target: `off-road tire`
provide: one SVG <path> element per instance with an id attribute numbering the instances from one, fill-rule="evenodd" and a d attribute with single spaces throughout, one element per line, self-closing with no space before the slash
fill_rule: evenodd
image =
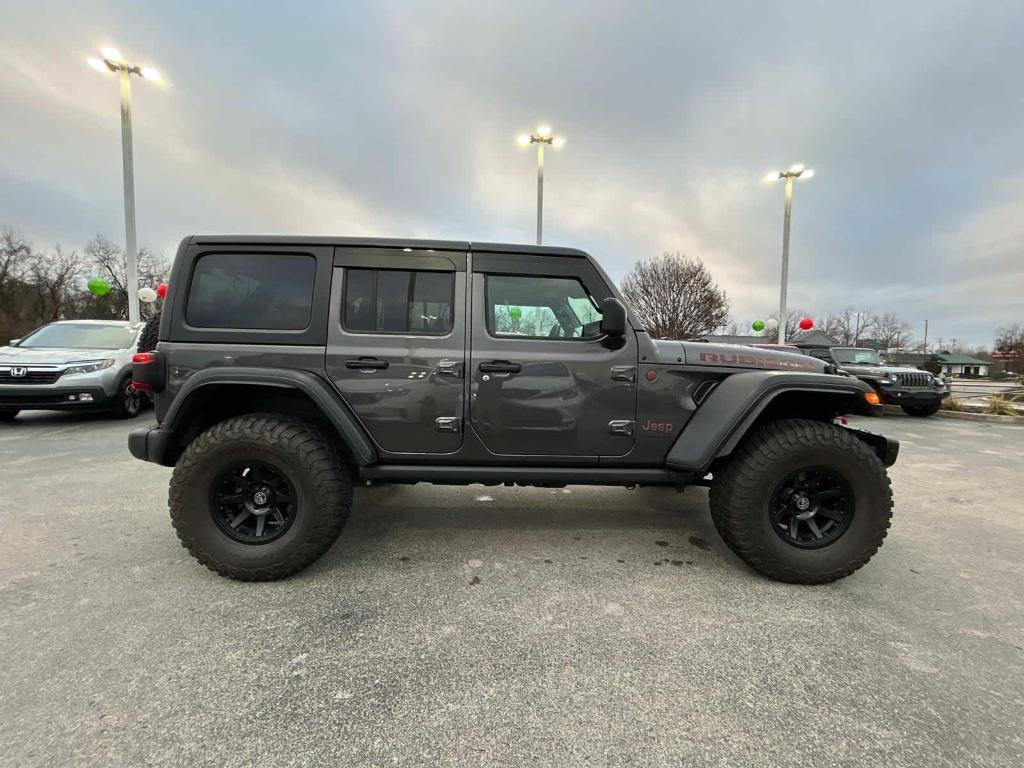
<path id="1" fill-rule="evenodd" d="M 941 406 L 941 401 L 937 401 L 926 405 L 916 405 L 902 404 L 901 407 L 904 412 L 911 416 L 920 417 L 926 417 L 931 416 L 938 412 Z"/>
<path id="2" fill-rule="evenodd" d="M 305 568 L 322 556 L 338 538 L 351 512 L 353 486 L 348 466 L 317 427 L 290 417 L 274 414 L 247 414 L 217 424 L 193 440 L 177 463 L 170 482 L 169 503 L 171 520 L 183 546 L 203 565 L 223 576 L 244 581 L 267 581 L 285 578 Z M 294 521 L 280 537 L 263 544 L 247 544 L 233 540 L 215 523 L 211 507 L 211 490 L 221 472 L 231 464 L 248 461 L 267 462 L 286 475 L 298 495 L 298 507 Z"/>
<path id="3" fill-rule="evenodd" d="M 882 544 L 891 522 L 892 508 L 891 485 L 885 467 L 873 450 L 847 430 L 835 424 L 810 420 L 794 419 L 766 423 L 747 436 L 723 465 L 715 470 L 710 493 L 710 506 L 714 524 L 725 542 L 739 557 L 761 574 L 780 581 L 803 584 L 821 584 L 843 578 L 865 565 Z M 848 528 L 832 543 L 817 549 L 801 549 L 788 542 L 774 530 L 769 517 L 769 509 L 773 494 L 781 478 L 803 467 L 824 467 L 841 475 L 851 488 L 855 498 L 853 515 Z"/>
<path id="4" fill-rule="evenodd" d="M 138 352 L 147 352 L 155 350 L 158 342 L 158 338 L 161 312 L 157 312 L 148 319 L 140 333 L 137 349 Z"/>
<path id="5" fill-rule="evenodd" d="M 0 422 L 12 422 L 16 420 L 16 418 L 20 411 L 15 409 L 13 410 L 0 410 Z"/>
<path id="6" fill-rule="evenodd" d="M 129 419 L 137 417 L 141 411 L 144 402 L 141 391 L 131 389 L 131 377 L 120 380 L 118 390 L 110 410 L 112 415 L 118 418 Z"/>

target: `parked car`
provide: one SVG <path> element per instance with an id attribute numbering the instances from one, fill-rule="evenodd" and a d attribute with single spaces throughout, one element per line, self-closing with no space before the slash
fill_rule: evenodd
<path id="1" fill-rule="evenodd" d="M 154 350 L 135 355 L 133 385 L 153 393 L 158 424 L 130 432 L 129 449 L 137 458 L 173 467 L 169 498 L 171 521 L 184 547 L 205 566 L 229 578 L 259 581 L 287 577 L 318 559 L 339 536 L 352 508 L 354 484 L 396 483 L 641 486 L 710 486 L 710 514 L 725 543 L 753 568 L 772 578 L 795 583 L 823 583 L 844 577 L 864 565 L 881 545 L 891 521 L 892 499 L 886 468 L 897 459 L 897 441 L 847 426 L 839 415 L 868 412 L 878 397 L 867 385 L 814 358 L 766 349 L 652 339 L 593 257 L 576 249 L 464 242 L 285 237 L 194 236 L 183 241 L 176 256 Z"/>
<path id="2" fill-rule="evenodd" d="M 22 410 L 107 410 L 118 417 L 132 418 L 139 414 L 143 398 L 131 385 L 131 360 L 137 344 L 138 330 L 124 321 L 74 320 L 52 322 L 0 349 L 0 421 L 12 422 Z"/>
<path id="3" fill-rule="evenodd" d="M 923 417 L 933 415 L 940 409 L 942 402 L 950 393 L 949 384 L 942 375 L 935 376 L 929 372 L 914 368 L 893 366 L 885 363 L 876 350 L 868 348 L 844 347 L 834 347 L 829 349 L 811 349 L 808 354 L 831 363 L 841 370 L 865 382 L 876 391 L 882 404 L 898 405 L 909 415 Z"/>

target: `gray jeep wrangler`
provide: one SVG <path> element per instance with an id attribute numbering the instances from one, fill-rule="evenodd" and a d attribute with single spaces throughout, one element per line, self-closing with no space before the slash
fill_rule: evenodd
<path id="1" fill-rule="evenodd" d="M 732 550 L 761 574 L 792 583 L 824 583 L 843 577 L 862 567 L 879 548 L 890 526 L 892 499 L 886 468 L 896 460 L 897 441 L 846 426 L 841 414 L 869 412 L 876 396 L 869 386 L 814 358 L 769 350 L 652 339 L 595 260 L 577 249 L 483 243 L 308 237 L 191 236 L 183 241 L 177 253 L 153 350 L 135 355 L 133 385 L 154 395 L 158 425 L 131 432 L 128 448 L 138 458 L 173 467 L 169 500 L 171 519 L 183 544 L 200 562 L 226 577 L 266 581 L 292 575 L 320 557 L 338 537 L 350 512 L 355 483 L 491 484 L 555 487 L 570 484 L 637 486 L 709 486 L 713 523 Z"/>
<path id="2" fill-rule="evenodd" d="M 899 405 L 907 415 L 922 417 L 934 415 L 940 408 L 943 400 L 950 395 L 949 385 L 942 376 L 935 376 L 929 372 L 914 368 L 893 366 L 884 362 L 877 351 L 869 348 L 847 347 L 833 347 L 828 349 L 813 349 L 808 354 L 833 364 L 840 370 L 865 382 L 875 390 L 882 404 Z"/>

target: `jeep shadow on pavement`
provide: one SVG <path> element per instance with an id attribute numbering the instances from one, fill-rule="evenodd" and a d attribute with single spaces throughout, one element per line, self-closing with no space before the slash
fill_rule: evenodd
<path id="1" fill-rule="evenodd" d="M 880 546 L 890 525 L 892 500 L 887 470 L 899 452 L 897 441 L 846 426 L 842 414 L 869 413 L 876 395 L 865 382 L 838 374 L 832 363 L 770 350 L 652 339 L 593 257 L 576 249 L 486 243 L 307 237 L 194 236 L 184 239 L 176 255 L 163 314 L 134 360 L 133 385 L 154 397 L 158 425 L 131 432 L 129 450 L 138 458 L 172 467 L 170 517 L 183 545 L 202 563 L 225 577 L 269 581 L 293 574 L 319 558 L 338 537 L 350 513 L 354 483 L 496 484 L 553 487 L 574 484 L 637 486 L 710 486 L 710 515 L 727 545 L 759 573 L 791 583 L 824 583 L 846 576 L 864 565 Z"/>

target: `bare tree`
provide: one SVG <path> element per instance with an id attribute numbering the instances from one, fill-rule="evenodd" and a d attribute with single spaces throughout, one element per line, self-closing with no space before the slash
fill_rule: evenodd
<path id="1" fill-rule="evenodd" d="M 910 324 L 900 318 L 898 314 L 892 312 L 888 312 L 881 315 L 872 316 L 871 322 L 875 338 L 883 342 L 886 348 L 906 347 L 910 344 L 912 337 Z"/>
<path id="2" fill-rule="evenodd" d="M 820 325 L 821 330 L 827 333 L 837 340 L 842 346 L 855 346 L 862 340 L 869 337 L 875 330 L 875 319 L 870 310 L 864 309 L 859 310 L 851 306 L 839 313 L 830 313 Z"/>
<path id="3" fill-rule="evenodd" d="M 24 330 L 31 327 L 33 321 L 31 303 L 32 292 L 31 279 L 31 270 L 33 255 L 31 245 L 18 233 L 13 229 L 8 227 L 0 231 L 0 343 L 4 343 L 12 337 L 21 335 Z"/>
<path id="4" fill-rule="evenodd" d="M 53 254 L 43 253 L 35 254 L 31 268 L 31 272 L 36 293 L 36 314 L 39 319 L 47 321 L 63 319 L 70 309 L 73 313 L 82 275 L 83 261 L 76 251 L 66 252 L 58 245 Z"/>
<path id="5" fill-rule="evenodd" d="M 4 228 L 0 233 L 0 306 L 8 306 L 5 300 L 22 283 L 30 271 L 32 258 L 32 249 L 30 245 L 21 235 L 11 228 Z"/>
<path id="6" fill-rule="evenodd" d="M 85 254 L 98 274 L 110 283 L 112 289 L 103 302 L 99 302 L 94 308 L 102 316 L 110 316 L 122 319 L 128 319 L 127 260 L 121 247 L 100 235 L 98 235 L 85 246 Z M 139 285 L 154 287 L 161 282 L 165 281 L 170 267 L 165 259 L 144 248 L 138 252 L 138 271 Z M 142 319 L 147 319 L 155 309 L 153 305 L 142 304 Z"/>
<path id="7" fill-rule="evenodd" d="M 708 270 L 699 259 L 693 259 L 679 252 L 673 253 L 665 252 L 661 256 L 637 262 L 621 284 L 622 292 L 645 324 L 646 329 L 654 338 L 689 339 L 713 332 L 729 323 L 729 304 L 725 292 L 718 287 Z"/>

